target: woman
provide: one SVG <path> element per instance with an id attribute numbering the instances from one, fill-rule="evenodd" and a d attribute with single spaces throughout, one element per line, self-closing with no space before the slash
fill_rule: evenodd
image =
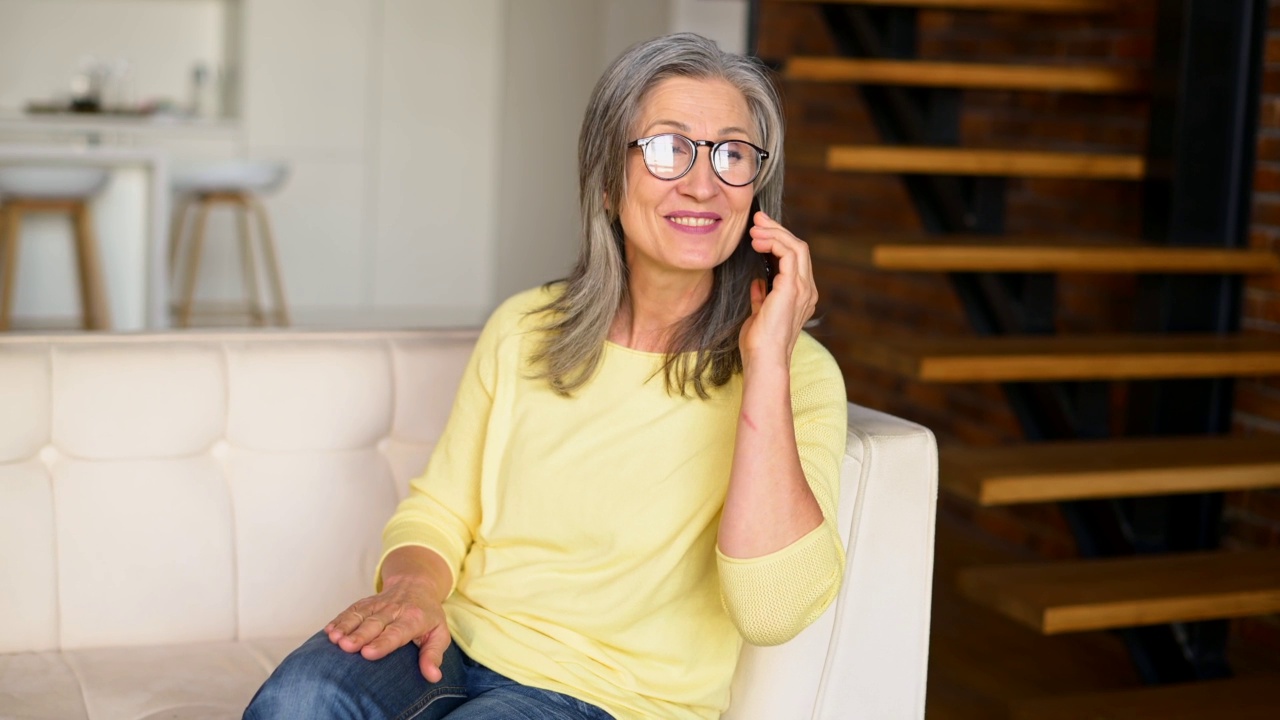
<path id="1" fill-rule="evenodd" d="M 528 718 L 716 718 L 729 704 L 729 686 L 742 642 L 783 643 L 822 613 L 839 589 L 844 553 L 833 521 L 846 426 L 844 387 L 832 357 L 802 330 L 817 301 L 807 247 L 775 220 L 782 200 L 782 120 L 778 98 L 760 66 L 695 35 L 679 34 L 636 45 L 605 71 L 590 100 L 578 145 L 584 244 L 570 279 L 515 296 L 493 314 L 476 345 L 446 429 L 426 471 L 387 525 L 374 595 L 353 604 L 282 664 L 247 711 L 247 717 Z M 767 295 L 762 256 L 777 267 Z"/>

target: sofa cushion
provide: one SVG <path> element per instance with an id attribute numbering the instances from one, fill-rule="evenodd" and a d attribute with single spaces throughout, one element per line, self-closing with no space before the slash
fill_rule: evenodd
<path id="1" fill-rule="evenodd" d="M 229 720 L 240 718 L 246 705 L 280 659 L 305 638 L 296 637 L 259 644 L 223 642 L 0 655 L 0 716 L 39 720 L 75 720 L 81 718 L 111 718 L 121 720 Z"/>
<path id="2" fill-rule="evenodd" d="M 240 553 L 238 566 L 239 638 L 311 635 L 350 603 L 371 593 L 374 569 L 381 552 L 381 528 L 396 506 L 397 496 L 389 465 L 376 448 L 339 452 L 317 453 L 266 453 L 243 450 L 229 451 L 226 464 L 234 504 L 236 546 L 261 550 Z"/>
<path id="3" fill-rule="evenodd" d="M 0 464 L 0 653 L 28 650 L 51 650 L 58 647 L 58 596 L 53 491 L 47 469 L 39 460 L 12 464 Z"/>
<path id="4" fill-rule="evenodd" d="M 50 362 L 47 353 L 38 348 L 16 347 L 0 353 L 0 377 L 5 379 L 0 384 L 0 464 L 33 458 L 48 443 L 52 413 L 50 383 Z"/>
<path id="5" fill-rule="evenodd" d="M 166 343 L 162 345 L 64 346 L 52 350 L 52 442 L 66 456 L 95 460 L 176 458 L 205 451 L 224 434 L 227 394 L 223 355 L 217 345 Z"/>
<path id="6" fill-rule="evenodd" d="M 66 648 L 235 639 L 236 631 L 231 503 L 225 478 L 218 464 L 206 456 L 191 459 L 96 462 L 61 458 L 52 465 L 59 553 L 58 576 L 62 620 L 61 647 Z"/>

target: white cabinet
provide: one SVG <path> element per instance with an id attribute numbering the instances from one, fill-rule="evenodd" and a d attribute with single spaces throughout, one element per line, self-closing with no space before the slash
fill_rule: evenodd
<path id="1" fill-rule="evenodd" d="M 375 204 L 376 240 L 372 270 L 373 304 L 385 308 L 422 307 L 457 310 L 481 319 L 493 304 L 493 249 L 497 211 L 497 177 L 506 165 L 500 161 L 498 144 L 502 59 L 502 2 L 498 0 L 470 0 L 465 3 L 442 0 L 385 0 L 380 45 Z"/>
<path id="2" fill-rule="evenodd" d="M 247 143 L 254 152 L 271 150 L 350 159 L 365 150 L 368 109 L 371 92 L 369 65 L 371 37 L 380 0 L 245 0 L 242 35 L 243 111 Z"/>
<path id="3" fill-rule="evenodd" d="M 301 322 L 336 308 L 358 307 L 364 302 L 370 225 L 366 220 L 370 155 L 371 102 L 377 90 L 370 68 L 382 0 L 244 0 L 241 33 L 243 152 L 252 158 L 286 161 L 290 168 L 289 179 L 279 192 L 265 200 L 274 230 L 288 300 Z M 223 217 L 213 231 L 226 242 L 211 243 L 209 270 L 209 294 L 235 297 L 240 291 L 232 223 Z"/>

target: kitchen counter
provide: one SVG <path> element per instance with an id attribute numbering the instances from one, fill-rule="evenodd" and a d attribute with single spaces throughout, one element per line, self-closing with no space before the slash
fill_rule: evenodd
<path id="1" fill-rule="evenodd" d="M 167 155 L 162 151 L 147 147 L 57 144 L 41 145 L 0 143 L 0 164 L 60 164 L 105 166 L 131 175 L 114 198 L 114 206 L 99 214 L 100 246 L 113 318 L 113 329 L 126 331 L 162 328 L 168 326 L 167 231 L 170 211 Z M 74 270 L 69 266 L 66 273 L 73 274 Z"/>
<path id="2" fill-rule="evenodd" d="M 0 110 L 0 141 L 17 140 L 32 134 L 43 136 L 69 136 L 83 138 L 91 144 L 100 144 L 104 139 L 167 134 L 194 136 L 211 139 L 237 139 L 241 131 L 241 124 L 237 119 L 224 118 L 212 119 L 160 114 L 150 115 L 129 115 L 82 113 L 28 113 L 12 110 Z"/>

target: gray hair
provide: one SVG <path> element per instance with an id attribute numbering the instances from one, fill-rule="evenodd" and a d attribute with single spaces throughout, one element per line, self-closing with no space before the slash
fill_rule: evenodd
<path id="1" fill-rule="evenodd" d="M 546 341 L 532 356 L 538 377 L 546 378 L 557 392 L 567 395 L 587 382 L 597 369 L 612 321 L 628 294 L 628 279 L 618 201 L 626 195 L 626 149 L 648 93 L 661 82 L 676 77 L 725 80 L 743 94 L 755 125 L 753 142 L 765 148 L 770 155 L 754 185 L 756 201 L 771 218 L 780 219 L 783 181 L 783 117 L 780 98 L 763 64 L 752 58 L 721 51 L 714 42 L 693 33 L 677 33 L 637 44 L 617 58 L 600 78 L 589 100 L 579 138 L 579 182 L 582 241 L 578 259 L 557 299 L 534 312 L 547 312 Z M 667 389 L 685 395 L 690 383 L 699 397 L 708 398 L 707 384 L 720 387 L 743 368 L 737 340 L 743 322 L 750 316 L 750 282 L 763 275 L 763 265 L 747 241 L 713 271 L 713 286 L 709 299 L 674 329 L 663 367 Z"/>

